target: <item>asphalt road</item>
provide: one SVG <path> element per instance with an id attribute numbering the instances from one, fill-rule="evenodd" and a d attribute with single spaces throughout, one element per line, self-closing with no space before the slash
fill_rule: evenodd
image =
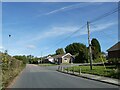
<path id="1" fill-rule="evenodd" d="M 92 80 L 86 79 L 79 77 L 74 76 L 65 74 L 55 71 L 56 66 L 50 66 L 49 68 L 47 67 L 41 67 L 36 65 L 32 65 L 28 64 L 24 70 L 22 72 L 9 87 L 12 88 L 118 88 L 118 86 L 113 85 L 109 84 L 96 81 Z"/>

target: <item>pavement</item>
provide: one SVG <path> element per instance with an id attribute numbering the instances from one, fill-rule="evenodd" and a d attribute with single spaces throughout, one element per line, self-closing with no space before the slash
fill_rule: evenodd
<path id="1" fill-rule="evenodd" d="M 29 64 L 27 64 L 26 68 L 21 72 L 19 76 L 15 78 L 15 79 L 8 88 L 108 88 L 114 90 L 114 89 L 118 89 L 118 86 L 106 83 L 100 82 L 93 80 L 88 79 L 74 76 L 72 75 L 66 74 L 59 72 L 58 73 L 55 69 L 57 66 L 42 67 L 40 66 Z"/>
<path id="2" fill-rule="evenodd" d="M 111 84 L 115 85 L 120 86 L 120 80 L 112 78 L 101 76 L 89 74 L 82 73 L 74 72 L 74 73 L 70 71 L 69 72 L 65 71 L 60 71 L 60 72 L 72 75 L 78 76 L 89 79 L 98 81 Z"/>

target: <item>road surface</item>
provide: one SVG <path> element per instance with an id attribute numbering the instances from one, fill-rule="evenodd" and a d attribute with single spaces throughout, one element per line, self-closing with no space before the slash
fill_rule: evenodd
<path id="1" fill-rule="evenodd" d="M 92 80 L 86 79 L 79 77 L 74 76 L 65 74 L 55 71 L 55 69 L 53 69 L 54 68 L 57 66 L 49 66 L 49 67 L 53 67 L 51 70 L 51 68 L 50 69 L 47 67 L 42 67 L 35 65 L 29 64 L 28 63 L 26 67 L 22 72 L 14 81 L 9 87 L 12 88 L 118 88 L 118 86 L 113 85 L 109 84 L 96 81 Z"/>

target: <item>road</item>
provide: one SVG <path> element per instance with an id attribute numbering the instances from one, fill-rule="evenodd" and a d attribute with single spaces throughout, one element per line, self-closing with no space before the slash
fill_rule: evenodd
<path id="1" fill-rule="evenodd" d="M 46 67 L 42 67 L 35 65 L 29 64 L 28 63 L 26 67 L 22 72 L 14 81 L 9 87 L 12 88 L 118 88 L 118 86 L 113 85 L 109 84 L 96 81 L 92 80 L 86 79 L 79 77 L 74 76 L 65 74 L 55 71 L 56 70 L 52 68 L 56 68 L 56 66 L 48 66 L 51 68 Z"/>

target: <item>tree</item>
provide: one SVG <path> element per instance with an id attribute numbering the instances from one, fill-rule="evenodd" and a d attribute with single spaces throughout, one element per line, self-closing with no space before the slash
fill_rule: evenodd
<path id="1" fill-rule="evenodd" d="M 99 41 L 95 38 L 93 38 L 91 42 L 92 48 L 92 52 L 93 60 L 98 58 L 100 55 L 101 51 L 101 47 Z"/>
<path id="2" fill-rule="evenodd" d="M 65 49 L 66 53 L 71 53 L 71 54 L 76 56 L 74 62 L 74 63 L 78 63 L 83 62 L 81 63 L 88 62 L 88 51 L 86 45 L 85 45 L 81 43 L 73 43 L 67 46 L 66 47 Z"/>
<path id="3" fill-rule="evenodd" d="M 15 58 L 21 61 L 23 61 L 24 64 L 28 63 L 28 59 L 27 56 L 23 55 L 24 56 L 20 56 L 16 55 L 17 56 L 12 56 Z"/>
<path id="4" fill-rule="evenodd" d="M 79 51 L 80 51 L 85 47 L 86 47 L 84 44 L 80 43 L 73 43 L 67 46 L 66 47 L 65 49 L 66 53 L 71 53 L 69 54 L 75 55 L 79 53 Z"/>
<path id="5" fill-rule="evenodd" d="M 63 54 L 64 54 L 64 52 L 63 48 L 58 48 L 56 51 L 56 55 Z"/>

